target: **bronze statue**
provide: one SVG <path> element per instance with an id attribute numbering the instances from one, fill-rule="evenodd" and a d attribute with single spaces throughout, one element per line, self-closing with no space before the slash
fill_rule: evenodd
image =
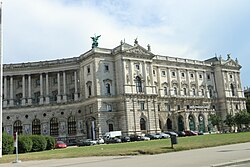
<path id="1" fill-rule="evenodd" d="M 102 35 L 95 36 L 97 35 L 93 36 L 95 37 L 91 37 L 92 41 L 92 48 L 98 47 L 98 42 L 97 42 L 99 37 Z"/>

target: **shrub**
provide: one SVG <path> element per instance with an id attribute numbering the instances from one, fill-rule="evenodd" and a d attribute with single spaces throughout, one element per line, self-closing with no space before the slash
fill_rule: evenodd
<path id="1" fill-rule="evenodd" d="M 45 138 L 47 142 L 47 145 L 46 150 L 50 150 L 55 148 L 55 142 L 56 142 L 54 137 L 50 136 L 46 136 Z"/>
<path id="2" fill-rule="evenodd" d="M 13 136 L 9 135 L 5 132 L 3 132 L 2 137 L 2 153 L 3 155 L 8 154 L 12 154 L 14 150 L 14 141 Z"/>
<path id="3" fill-rule="evenodd" d="M 40 135 L 31 135 L 30 137 L 33 143 L 32 147 L 32 151 L 36 152 L 37 151 L 42 151 L 46 149 L 47 143 L 47 142 L 44 136 Z"/>
<path id="4" fill-rule="evenodd" d="M 30 137 L 26 135 L 19 135 L 18 138 L 18 151 L 19 153 L 23 153 L 30 152 L 32 148 L 33 143 Z"/>

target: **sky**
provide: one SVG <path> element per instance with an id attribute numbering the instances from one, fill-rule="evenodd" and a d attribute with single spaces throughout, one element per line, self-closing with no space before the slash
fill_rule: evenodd
<path id="1" fill-rule="evenodd" d="M 30 62 L 60 59 L 65 58 L 77 57 L 91 49 L 92 40 L 90 39 L 95 35 L 101 35 L 98 41 L 101 48 L 114 48 L 119 45 L 121 40 L 132 45 L 137 37 L 139 45 L 146 48 L 149 43 L 153 54 L 200 60 L 204 60 L 221 55 L 225 60 L 230 53 L 233 60 L 237 58 L 242 67 L 241 72 L 241 78 L 243 87 L 250 86 L 250 79 L 247 78 L 250 73 L 250 63 L 249 59 L 250 53 L 250 0 L 132 0 L 3 0 L 3 53 L 4 64 Z"/>

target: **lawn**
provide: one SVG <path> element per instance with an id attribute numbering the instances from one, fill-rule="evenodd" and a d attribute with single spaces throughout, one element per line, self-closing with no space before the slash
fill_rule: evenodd
<path id="1" fill-rule="evenodd" d="M 29 153 L 23 154 L 19 154 L 19 160 L 23 161 L 32 160 L 58 159 L 61 158 L 85 157 L 88 156 L 112 156 L 110 155 L 117 156 L 130 155 L 153 154 L 165 153 L 169 152 L 186 150 L 193 149 L 208 147 L 246 142 L 250 142 L 250 131 L 245 133 L 239 133 L 217 134 L 212 134 L 199 136 L 185 137 L 178 138 L 178 144 L 174 145 L 174 149 L 171 148 L 171 144 L 170 139 L 155 140 L 149 141 L 132 142 L 128 143 L 112 144 L 108 144 L 92 146 L 78 147 L 71 147 L 64 149 L 58 149 L 46 151 Z M 0 163 L 4 163 L 13 162 L 15 159 L 15 154 L 10 155 L 5 155 L 0 159 Z"/>

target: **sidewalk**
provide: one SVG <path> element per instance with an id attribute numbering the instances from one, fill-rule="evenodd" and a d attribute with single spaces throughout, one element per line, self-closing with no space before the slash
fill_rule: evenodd
<path id="1" fill-rule="evenodd" d="M 96 157 L 71 158 L 63 159 L 58 159 L 38 161 L 29 161 L 18 163 L 14 163 L 0 164 L 0 167 L 84 167 L 135 167 L 156 167 L 160 166 L 179 167 L 217 167 L 228 166 L 232 164 L 236 164 L 246 162 L 250 163 L 250 142 L 248 143 L 236 144 L 209 148 L 199 149 L 177 152 L 167 153 L 155 155 L 128 156 Z"/>

